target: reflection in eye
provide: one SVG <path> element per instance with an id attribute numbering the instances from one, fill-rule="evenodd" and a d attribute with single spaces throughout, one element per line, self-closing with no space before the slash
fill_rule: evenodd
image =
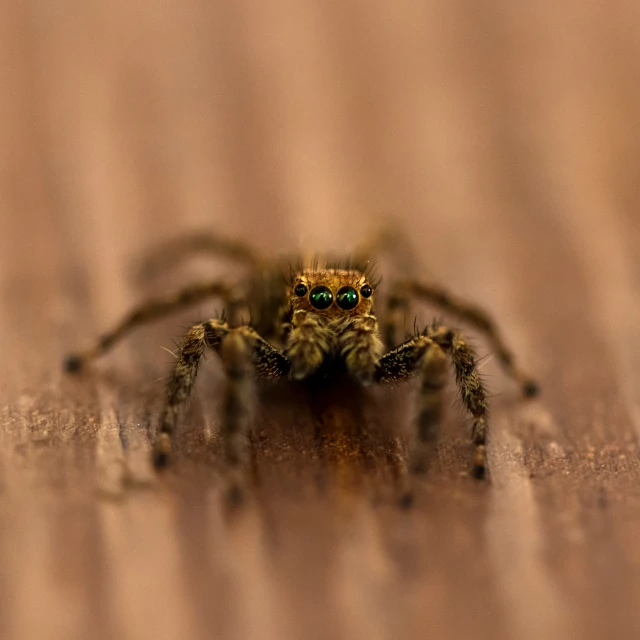
<path id="1" fill-rule="evenodd" d="M 309 299 L 313 307 L 321 310 L 329 308 L 333 301 L 333 295 L 330 289 L 323 285 L 313 287 L 309 295 Z"/>
<path id="2" fill-rule="evenodd" d="M 336 299 L 339 307 L 344 310 L 349 310 L 354 309 L 357 305 L 359 300 L 357 291 L 352 287 L 348 286 L 344 286 L 338 291 Z"/>

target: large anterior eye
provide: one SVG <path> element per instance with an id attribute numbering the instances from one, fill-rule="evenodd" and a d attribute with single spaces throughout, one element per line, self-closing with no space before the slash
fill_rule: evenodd
<path id="1" fill-rule="evenodd" d="M 330 289 L 323 285 L 313 287 L 309 295 L 310 304 L 317 309 L 326 309 L 331 306 L 333 299 L 333 295 Z"/>
<path id="2" fill-rule="evenodd" d="M 339 307 L 344 310 L 349 310 L 353 309 L 357 306 L 358 302 L 358 294 L 356 290 L 352 287 L 348 286 L 343 286 L 337 293 L 336 299 Z"/>

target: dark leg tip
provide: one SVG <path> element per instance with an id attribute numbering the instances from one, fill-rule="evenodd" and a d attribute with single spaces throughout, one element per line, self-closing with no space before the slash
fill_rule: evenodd
<path id="1" fill-rule="evenodd" d="M 300 381 L 304 380 L 312 375 L 313 372 L 314 371 L 306 367 L 296 366 L 294 365 L 291 370 L 290 374 L 293 380 Z"/>
<path id="2" fill-rule="evenodd" d="M 478 465 L 474 465 L 474 466 L 471 472 L 472 477 L 478 480 L 484 480 L 486 475 L 486 470 L 484 466 Z"/>
<path id="3" fill-rule="evenodd" d="M 407 490 L 400 496 L 398 504 L 399 504 L 400 508 L 405 509 L 409 509 L 413 507 L 414 503 L 414 494 L 411 490 Z"/>
<path id="4" fill-rule="evenodd" d="M 153 464 L 155 468 L 159 470 L 167 467 L 169 462 L 169 454 L 162 452 L 155 451 L 153 454 Z"/>
<path id="5" fill-rule="evenodd" d="M 423 476 L 427 474 L 428 470 L 428 463 L 424 456 L 419 456 L 413 460 L 410 466 L 410 470 L 413 475 L 419 476 Z"/>
<path id="6" fill-rule="evenodd" d="M 232 508 L 238 507 L 242 505 L 245 501 L 246 497 L 245 490 L 241 483 L 234 481 L 227 488 L 225 496 L 225 500 L 227 505 Z"/>
<path id="7" fill-rule="evenodd" d="M 169 433 L 166 431 L 160 431 L 157 436 L 154 446 L 152 461 L 155 468 L 160 469 L 165 468 L 169 462 L 171 450 L 171 442 Z"/>
<path id="8" fill-rule="evenodd" d="M 358 381 L 362 386 L 371 386 L 374 381 L 374 371 L 373 367 L 369 368 L 351 372 L 352 374 Z"/>
<path id="9" fill-rule="evenodd" d="M 63 370 L 67 373 L 75 373 L 79 372 L 82 368 L 82 360 L 79 355 L 74 354 L 70 354 L 63 360 Z"/>
<path id="10" fill-rule="evenodd" d="M 529 380 L 524 382 L 523 388 L 523 392 L 524 396 L 528 398 L 532 398 L 538 396 L 540 392 L 540 388 L 537 382 Z"/>

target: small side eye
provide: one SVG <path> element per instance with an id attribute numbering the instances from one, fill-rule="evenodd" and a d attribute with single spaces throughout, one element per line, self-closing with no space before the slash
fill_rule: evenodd
<path id="1" fill-rule="evenodd" d="M 307 286 L 303 285 L 305 284 L 300 283 L 294 288 L 294 292 L 296 296 L 301 297 L 305 296 L 308 290 Z"/>
<path id="2" fill-rule="evenodd" d="M 366 284 L 361 288 L 360 293 L 363 298 L 369 298 L 372 294 L 372 288 L 367 284 Z"/>

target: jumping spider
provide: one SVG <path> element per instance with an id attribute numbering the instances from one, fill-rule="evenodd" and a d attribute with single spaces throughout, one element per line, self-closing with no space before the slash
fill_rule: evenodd
<path id="1" fill-rule="evenodd" d="M 157 468 L 168 464 L 179 412 L 190 396 L 201 359 L 207 349 L 217 351 L 226 374 L 221 426 L 227 464 L 239 474 L 244 466 L 253 411 L 254 379 L 313 379 L 346 375 L 364 385 L 401 382 L 417 375 L 420 379 L 417 404 L 416 445 L 410 458 L 413 472 L 424 471 L 438 433 L 442 404 L 442 393 L 447 377 L 448 357 L 452 362 L 461 399 L 472 418 L 471 438 L 474 448 L 472 475 L 477 479 L 485 476 L 485 443 L 487 431 L 487 401 L 474 352 L 460 333 L 442 324 L 434 324 L 414 333 L 398 346 L 394 346 L 412 300 L 426 301 L 478 328 L 488 340 L 506 373 L 520 384 L 526 397 L 537 394 L 537 384 L 517 368 L 492 319 L 480 308 L 453 297 L 442 287 L 406 279 L 392 283 L 379 322 L 374 312 L 376 281 L 372 281 L 365 257 L 375 251 L 376 241 L 358 251 L 351 265 L 301 268 L 293 271 L 286 287 L 282 282 L 283 260 L 267 259 L 244 244 L 198 234 L 166 246 L 156 259 L 155 267 L 163 266 L 196 251 L 220 255 L 248 267 L 248 276 L 236 284 L 214 280 L 191 285 L 173 295 L 148 301 L 133 311 L 89 349 L 69 356 L 64 363 L 67 371 L 72 373 L 105 352 L 135 327 L 207 298 L 218 297 L 226 304 L 226 316 L 195 324 L 184 337 L 167 388 L 152 455 Z M 252 324 L 241 324 L 240 317 L 245 308 L 251 308 Z"/>

